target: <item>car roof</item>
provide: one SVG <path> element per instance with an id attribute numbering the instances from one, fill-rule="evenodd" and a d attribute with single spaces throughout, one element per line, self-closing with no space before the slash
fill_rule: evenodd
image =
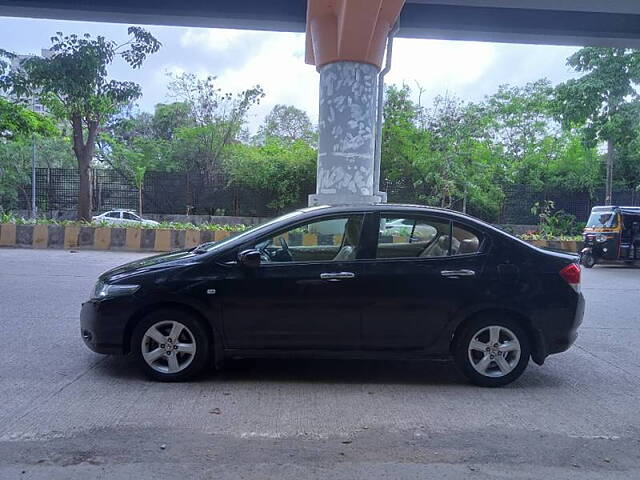
<path id="1" fill-rule="evenodd" d="M 378 203 L 372 204 L 340 205 L 334 206 L 324 205 L 305 208 L 300 210 L 305 213 L 325 213 L 329 214 L 334 213 L 361 212 L 388 212 L 425 214 L 426 213 L 445 214 L 453 216 L 463 220 L 466 219 L 481 223 L 486 224 L 483 220 L 464 213 L 449 209 L 422 205 L 410 204 Z"/>
<path id="2" fill-rule="evenodd" d="M 595 206 L 592 208 L 592 212 L 606 212 L 619 209 L 624 213 L 640 214 L 640 206 L 621 206 L 612 205 L 608 206 Z"/>

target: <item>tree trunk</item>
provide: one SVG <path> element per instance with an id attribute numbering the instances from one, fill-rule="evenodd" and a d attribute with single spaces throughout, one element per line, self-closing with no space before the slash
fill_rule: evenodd
<path id="1" fill-rule="evenodd" d="M 78 166 L 80 175 L 79 182 L 78 213 L 78 220 L 90 222 L 91 220 L 91 189 L 90 166 L 91 158 L 84 154 L 78 160 Z"/>
<path id="2" fill-rule="evenodd" d="M 143 214 L 143 184 L 141 183 L 139 187 L 139 215 L 142 216 Z"/>
<path id="3" fill-rule="evenodd" d="M 605 201 L 605 205 L 612 205 L 613 203 L 612 192 L 613 176 L 614 150 L 613 141 L 608 139 L 607 144 L 606 171 Z"/>
<path id="4" fill-rule="evenodd" d="M 91 186 L 90 167 L 94 152 L 98 126 L 100 124 L 96 121 L 87 121 L 87 139 L 86 144 L 84 140 L 82 117 L 78 114 L 71 115 L 71 121 L 73 133 L 73 150 L 78 163 L 79 175 L 78 220 L 91 222 Z"/>

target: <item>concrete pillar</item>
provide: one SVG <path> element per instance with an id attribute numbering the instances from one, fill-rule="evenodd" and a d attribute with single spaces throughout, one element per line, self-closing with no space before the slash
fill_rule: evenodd
<path id="1" fill-rule="evenodd" d="M 405 0 L 308 0 L 306 62 L 316 66 L 320 74 L 319 133 L 319 144 L 316 194 L 309 197 L 309 205 L 367 204 L 384 201 L 386 197 L 375 183 L 376 90 L 387 37 L 401 10 Z"/>
<path id="2" fill-rule="evenodd" d="M 320 85 L 319 132 L 317 178 L 317 193 L 309 198 L 309 205 L 373 203 L 382 201 L 382 196 L 376 195 L 377 187 L 374 183 L 374 164 L 377 78 L 379 70 L 374 64 L 346 61 L 338 61 L 320 66 Z"/>

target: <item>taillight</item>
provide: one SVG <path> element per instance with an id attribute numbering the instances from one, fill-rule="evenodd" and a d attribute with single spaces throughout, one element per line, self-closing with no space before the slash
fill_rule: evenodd
<path id="1" fill-rule="evenodd" d="M 578 264 L 572 263 L 563 268 L 559 273 L 562 278 L 577 292 L 580 292 L 581 269 Z"/>

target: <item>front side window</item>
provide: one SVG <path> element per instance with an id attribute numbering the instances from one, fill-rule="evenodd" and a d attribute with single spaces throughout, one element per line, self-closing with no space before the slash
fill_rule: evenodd
<path id="1" fill-rule="evenodd" d="M 349 261 L 357 258 L 364 215 L 351 215 L 343 217 L 327 219 L 296 226 L 285 232 L 260 240 L 254 247 L 262 253 L 262 263 L 303 262 L 332 261 Z"/>
<path id="2" fill-rule="evenodd" d="M 123 212 L 123 218 L 127 220 L 138 221 L 140 220 L 137 216 L 128 212 Z"/>
<path id="3" fill-rule="evenodd" d="M 411 218 L 383 216 L 380 220 L 377 254 L 377 258 L 423 258 L 442 257 L 448 255 L 451 241 L 451 231 L 450 222 L 442 219 L 425 217 L 419 217 Z"/>

